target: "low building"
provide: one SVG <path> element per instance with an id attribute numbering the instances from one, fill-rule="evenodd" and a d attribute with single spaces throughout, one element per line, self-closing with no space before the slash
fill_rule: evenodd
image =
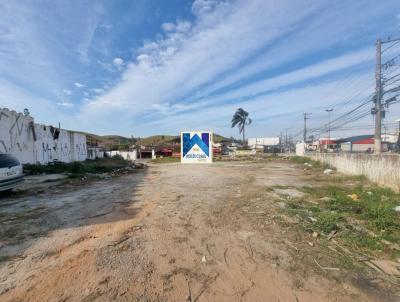
<path id="1" fill-rule="evenodd" d="M 83 161 L 87 159 L 87 154 L 86 135 L 78 132 L 61 129 L 57 127 L 34 123 L 34 120 L 27 109 L 22 114 L 5 108 L 0 109 L 0 110 L 0 152 L 12 154 L 22 163 L 38 163 L 45 164 L 56 161 L 64 162 Z"/>
<path id="2" fill-rule="evenodd" d="M 340 149 L 345 152 L 370 152 L 372 153 L 374 149 L 374 136 L 372 135 L 361 135 L 357 136 L 350 137 L 336 141 L 340 144 Z M 382 144 L 382 151 L 387 151 L 388 149 L 388 144 L 384 142 Z"/>
<path id="3" fill-rule="evenodd" d="M 280 148 L 281 140 L 280 142 L 280 137 L 263 137 L 261 138 L 249 138 L 248 141 L 248 146 L 253 149 L 259 149 L 264 151 L 265 152 L 279 152 Z"/>
<path id="4" fill-rule="evenodd" d="M 319 152 L 337 152 L 340 147 L 340 146 L 337 142 L 338 139 L 332 138 L 321 138 L 316 141 L 312 144 L 315 146 L 315 150 Z"/>
<path id="5" fill-rule="evenodd" d="M 87 149 L 87 159 L 93 160 L 98 159 L 104 158 L 104 150 L 102 147 L 92 146 L 88 146 Z"/>
<path id="6" fill-rule="evenodd" d="M 156 156 L 163 157 L 172 157 L 173 153 L 173 148 L 165 148 L 167 147 L 158 149 L 156 149 Z"/>
<path id="7" fill-rule="evenodd" d="M 126 151 L 112 150 L 114 151 L 106 151 L 105 154 L 107 157 L 120 156 L 124 159 L 130 161 L 136 161 L 137 159 L 137 151 L 135 148 L 134 150 Z"/>

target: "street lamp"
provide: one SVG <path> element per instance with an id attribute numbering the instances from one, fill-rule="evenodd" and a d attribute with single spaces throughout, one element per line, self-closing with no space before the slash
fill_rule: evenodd
<path id="1" fill-rule="evenodd" d="M 329 149 L 330 142 L 331 132 L 331 127 L 330 129 L 331 125 L 330 126 L 331 122 L 331 113 L 333 110 L 333 108 L 329 108 L 324 110 L 327 112 L 328 112 L 328 140 L 327 149 Z"/>

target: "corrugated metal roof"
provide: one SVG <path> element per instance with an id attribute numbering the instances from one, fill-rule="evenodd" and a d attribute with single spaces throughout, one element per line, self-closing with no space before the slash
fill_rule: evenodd
<path id="1" fill-rule="evenodd" d="M 338 140 L 337 143 L 339 143 L 352 142 L 350 143 L 356 142 L 362 140 L 364 140 L 374 138 L 374 135 L 361 135 L 357 136 L 354 136 Z"/>

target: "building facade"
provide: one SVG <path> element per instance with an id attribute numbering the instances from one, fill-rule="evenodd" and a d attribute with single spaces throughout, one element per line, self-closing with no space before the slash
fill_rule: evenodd
<path id="1" fill-rule="evenodd" d="M 8 153 L 13 155 L 18 158 L 21 163 L 37 163 L 46 164 L 50 162 L 57 161 L 65 162 L 82 161 L 87 159 L 86 135 L 80 133 L 34 123 L 34 119 L 30 116 L 28 112 L 21 113 L 4 108 L 0 110 L 0 153 Z"/>

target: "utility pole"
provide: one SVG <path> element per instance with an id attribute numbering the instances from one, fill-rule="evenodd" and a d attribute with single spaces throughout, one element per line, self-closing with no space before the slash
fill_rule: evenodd
<path id="1" fill-rule="evenodd" d="M 397 152 L 399 152 L 400 150 L 400 119 L 397 119 L 396 122 L 398 122 L 398 131 L 397 146 Z"/>
<path id="2" fill-rule="evenodd" d="M 328 112 L 328 140 L 326 146 L 327 151 L 331 150 L 330 149 L 331 143 L 331 113 L 333 110 L 333 108 L 329 108 L 324 110 L 327 112 Z"/>
<path id="3" fill-rule="evenodd" d="M 382 42 L 379 38 L 376 43 L 376 73 L 375 71 L 376 80 L 375 99 L 374 97 L 375 106 L 374 110 L 375 116 L 375 123 L 374 146 L 374 152 L 379 155 L 382 151 L 381 146 L 381 133 L 382 111 L 382 106 L 381 102 L 382 96 L 382 79 L 381 58 L 382 52 L 381 48 Z"/>
<path id="4" fill-rule="evenodd" d="M 375 114 L 375 123 L 374 146 L 374 150 L 375 154 L 382 154 L 382 140 L 381 136 L 382 132 L 382 119 L 384 116 L 385 111 L 383 110 L 382 99 L 383 94 L 382 75 L 382 44 L 391 43 L 400 41 L 400 38 L 393 39 L 389 38 L 383 41 L 380 39 L 377 40 L 376 45 L 376 73 L 375 71 L 376 83 L 375 96 L 373 100 L 374 102 L 374 108 L 372 109 L 372 113 Z M 394 64 L 394 58 L 384 64 L 384 68 L 388 68 Z M 391 102 L 390 99 L 386 101 L 386 106 Z M 390 46 L 383 51 L 383 52 L 390 48 Z M 392 98 L 392 99 L 396 100 L 396 97 Z"/>
<path id="5" fill-rule="evenodd" d="M 305 112 L 303 113 L 304 119 L 304 126 L 303 137 L 304 143 L 306 143 L 307 135 L 307 119 L 310 119 L 307 116 L 311 115 L 311 113 L 307 113 Z"/>
<path id="6" fill-rule="evenodd" d="M 288 128 L 286 128 L 285 131 L 286 132 L 285 135 L 285 154 L 287 152 L 288 146 Z"/>
<path id="7" fill-rule="evenodd" d="M 327 113 L 328 111 L 328 141 L 330 141 L 331 135 L 331 113 L 333 110 L 333 108 L 330 108 L 325 110 Z"/>

